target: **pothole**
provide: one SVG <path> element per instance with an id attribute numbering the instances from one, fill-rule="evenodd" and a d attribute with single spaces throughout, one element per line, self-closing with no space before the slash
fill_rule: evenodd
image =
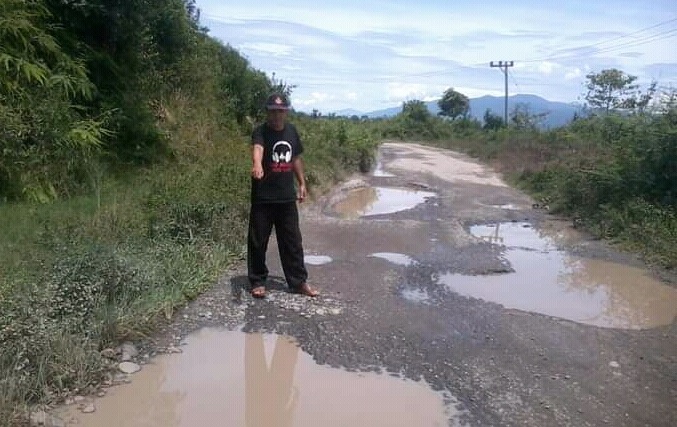
<path id="1" fill-rule="evenodd" d="M 182 353 L 159 356 L 134 376 L 130 384 L 111 388 L 106 396 L 93 401 L 94 413 L 83 414 L 72 406 L 60 412 L 61 417 L 82 427 L 153 426 L 163 427 L 180 426 L 329 426 L 445 426 L 457 419 L 461 413 L 446 403 L 456 400 L 444 394 L 433 391 L 426 383 L 411 381 L 385 374 L 351 372 L 319 365 L 290 338 L 271 334 L 253 334 L 215 329 L 204 329 L 188 337 Z"/>
<path id="2" fill-rule="evenodd" d="M 526 223 L 501 223 L 492 225 L 480 225 L 471 227 L 472 234 L 489 242 L 506 246 L 505 256 L 515 273 L 475 276 L 445 273 L 433 278 L 450 290 L 460 294 L 501 304 L 507 308 L 535 312 L 598 326 L 631 329 L 643 329 L 672 323 L 677 313 L 677 290 L 665 285 L 649 276 L 645 270 L 617 263 L 572 256 L 557 248 L 556 241 L 551 237 L 541 234 Z"/>
<path id="3" fill-rule="evenodd" d="M 435 192 L 383 187 L 364 187 L 348 191 L 343 199 L 334 204 L 331 209 L 334 213 L 344 218 L 353 218 L 387 214 L 398 212 L 411 209 L 424 202 L 429 198 L 436 196 Z"/>

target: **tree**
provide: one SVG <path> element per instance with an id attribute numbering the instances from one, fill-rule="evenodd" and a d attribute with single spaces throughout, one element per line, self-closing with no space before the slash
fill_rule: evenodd
<path id="1" fill-rule="evenodd" d="M 456 91 L 452 88 L 448 88 L 444 93 L 442 97 L 438 102 L 438 105 L 440 109 L 439 115 L 450 117 L 452 120 L 458 117 L 466 117 L 469 110 L 469 98 L 466 96 Z"/>
<path id="2" fill-rule="evenodd" d="M 543 124 L 549 113 L 550 112 L 536 113 L 532 113 L 528 104 L 522 103 L 517 103 L 511 113 L 511 121 L 514 126 L 519 129 L 528 129 L 535 130 L 543 126 Z"/>
<path id="3" fill-rule="evenodd" d="M 503 118 L 497 115 L 492 113 L 490 109 L 486 109 L 484 116 L 484 122 L 483 129 L 488 130 L 496 130 L 501 128 L 504 126 L 504 122 Z"/>
<path id="4" fill-rule="evenodd" d="M 638 91 L 633 97 L 628 99 L 627 108 L 637 112 L 638 113 L 644 113 L 653 99 L 657 91 L 657 82 L 653 81 L 649 86 L 645 92 Z"/>
<path id="5" fill-rule="evenodd" d="M 401 114 L 406 118 L 411 120 L 415 122 L 427 122 L 431 115 L 424 101 L 418 100 L 412 100 L 404 103 Z"/>
<path id="6" fill-rule="evenodd" d="M 84 104 L 91 99 L 94 88 L 87 75 L 87 70 L 82 61 L 72 58 L 63 51 L 57 40 L 60 30 L 51 24 L 52 16 L 39 0 L 3 0 L 0 4 L 0 196 L 10 199 L 24 198 L 44 202 L 52 200 L 66 189 L 62 177 L 84 164 L 104 143 L 104 139 L 111 134 L 104 126 L 105 112 L 95 118 L 87 116 Z"/>
<path id="7" fill-rule="evenodd" d="M 636 100 L 636 90 L 639 85 L 633 84 L 638 77 L 629 75 L 617 69 L 605 69 L 598 73 L 589 73 L 586 77 L 588 81 L 586 86 L 588 90 L 585 99 L 592 108 L 603 110 L 605 114 L 610 111 L 622 109 L 634 108 Z"/>

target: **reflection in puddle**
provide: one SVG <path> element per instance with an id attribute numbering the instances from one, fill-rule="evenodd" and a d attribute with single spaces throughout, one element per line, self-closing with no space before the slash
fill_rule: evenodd
<path id="1" fill-rule="evenodd" d="M 369 257 L 374 257 L 384 259 L 394 264 L 404 266 L 408 266 L 414 264 L 415 260 L 407 255 L 398 253 L 381 252 L 379 253 L 374 253 L 369 255 Z"/>
<path id="2" fill-rule="evenodd" d="M 432 192 L 380 187 L 366 187 L 349 191 L 344 199 L 334 205 L 333 209 L 336 213 L 345 218 L 374 215 L 387 214 L 410 209 L 422 203 L 427 199 L 436 195 Z"/>
<path id="3" fill-rule="evenodd" d="M 107 396 L 96 401 L 96 412 L 91 414 L 74 414 L 79 426 L 116 427 L 120 425 L 153 427 L 200 426 L 284 427 L 289 426 L 446 426 L 453 410 L 445 407 L 443 395 L 435 392 L 424 383 L 404 380 L 383 374 L 369 373 L 358 374 L 318 365 L 291 340 L 281 336 L 203 329 L 189 338 L 182 354 L 158 357 L 134 377 L 131 384 L 110 389 Z"/>
<path id="4" fill-rule="evenodd" d="M 485 240 L 507 246 L 505 256 L 515 271 L 514 273 L 483 276 L 468 276 L 456 274 L 442 274 L 437 280 L 454 292 L 502 304 L 506 307 L 541 313 L 597 326 L 638 329 L 670 324 L 677 314 L 677 290 L 662 284 L 648 276 L 645 270 L 620 264 L 571 256 L 557 249 L 554 238 L 541 235 L 527 224 L 507 223 L 487 226 L 476 226 L 471 228 L 472 234 Z"/>
<path id="5" fill-rule="evenodd" d="M 375 177 L 394 177 L 395 175 L 391 173 L 387 172 L 383 169 L 382 161 L 378 161 L 376 167 L 376 168 L 373 173 L 374 178 Z"/>
<path id="6" fill-rule="evenodd" d="M 305 255 L 304 258 L 305 263 L 311 265 L 323 265 L 332 262 L 332 258 L 328 256 L 322 255 Z"/>
<path id="7" fill-rule="evenodd" d="M 413 288 L 406 288 L 401 291 L 401 296 L 406 299 L 413 302 L 423 304 L 428 304 L 431 299 L 429 294 L 427 290 L 423 289 Z"/>

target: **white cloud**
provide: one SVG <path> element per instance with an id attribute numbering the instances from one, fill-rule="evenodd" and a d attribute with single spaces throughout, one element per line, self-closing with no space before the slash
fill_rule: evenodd
<path id="1" fill-rule="evenodd" d="M 271 54 L 277 56 L 284 56 L 289 55 L 293 52 L 293 47 L 288 45 L 274 43 L 258 42 L 251 42 L 249 43 L 245 43 L 239 46 L 243 50 L 250 50 L 267 54 Z"/>
<path id="2" fill-rule="evenodd" d="M 306 107 L 310 107 L 333 99 L 335 97 L 327 93 L 319 92 L 313 92 L 306 96 L 298 98 L 294 97 L 292 100 L 295 107 L 302 110 Z"/>
<path id="3" fill-rule="evenodd" d="M 413 100 L 427 100 L 438 99 L 442 92 L 439 86 L 434 86 L 416 83 L 405 83 L 395 82 L 387 84 L 387 97 L 389 101 L 397 101 L 397 102 Z"/>
<path id="4" fill-rule="evenodd" d="M 474 98 L 479 97 L 486 95 L 497 96 L 503 96 L 505 91 L 492 89 L 490 90 L 481 88 L 465 87 L 457 87 L 453 89 L 460 93 L 461 93 L 470 98 Z"/>
<path id="5" fill-rule="evenodd" d="M 565 77 L 564 75 L 565 80 L 570 80 L 581 77 L 582 76 L 582 72 L 580 68 L 575 68 L 565 73 Z"/>
<path id="6" fill-rule="evenodd" d="M 585 74 L 615 67 L 644 79 L 654 77 L 676 80 L 665 66 L 648 68 L 652 64 L 677 64 L 677 52 L 672 48 L 675 38 L 664 37 L 647 44 L 608 49 L 636 39 L 627 35 L 665 20 L 674 0 L 654 0 L 650 9 L 633 0 L 615 0 L 613 9 L 603 2 L 567 4 L 564 8 L 541 9 L 541 0 L 522 0 L 511 2 L 492 0 L 480 3 L 428 1 L 415 4 L 404 0 L 348 0 L 318 5 L 314 0 L 294 0 L 264 6 L 224 0 L 197 0 L 212 35 L 238 48 L 254 67 L 297 86 L 293 95 L 295 106 L 311 105 L 323 111 L 351 108 L 367 111 L 394 106 L 411 99 L 438 99 L 447 88 L 452 87 L 469 97 L 504 94 L 502 72 L 489 68 L 489 61 L 516 61 L 509 78 L 510 93 L 532 93 L 552 100 L 573 101 L 580 93 Z M 665 26 L 651 31 L 657 33 L 669 27 Z"/>
<path id="7" fill-rule="evenodd" d="M 561 67 L 560 65 L 553 62 L 548 61 L 544 61 L 538 64 L 538 71 L 543 74 L 549 75 L 551 74 L 557 69 Z"/>

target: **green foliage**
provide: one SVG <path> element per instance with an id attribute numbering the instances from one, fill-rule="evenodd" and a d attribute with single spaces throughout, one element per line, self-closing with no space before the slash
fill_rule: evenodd
<path id="1" fill-rule="evenodd" d="M 438 105 L 441 110 L 439 114 L 445 116 L 450 117 L 452 120 L 461 117 L 465 118 L 469 111 L 469 98 L 466 96 L 456 91 L 452 88 L 448 88 L 444 93 L 442 97 L 438 102 Z"/>
<path id="2" fill-rule="evenodd" d="M 485 112 L 483 119 L 484 121 L 483 129 L 488 130 L 497 130 L 505 126 L 504 119 L 499 116 L 492 113 L 488 108 Z"/>
<path id="3" fill-rule="evenodd" d="M 40 202 L 48 202 L 82 185 L 78 177 L 81 163 L 94 155 L 112 133 L 106 128 L 108 115 L 90 116 L 78 103 L 88 101 L 94 88 L 87 77 L 87 70 L 81 61 L 72 58 L 62 51 L 54 35 L 59 33 L 48 24 L 51 16 L 41 2 L 9 0 L 0 4 L 0 154 L 0 196 L 11 199 L 25 198 Z"/>
<path id="4" fill-rule="evenodd" d="M 412 100 L 404 103 L 400 114 L 404 117 L 404 119 L 412 123 L 422 124 L 428 121 L 432 117 L 426 105 L 423 101 L 419 100 Z"/>
<path id="5" fill-rule="evenodd" d="M 304 146 L 305 169 L 310 192 L 315 195 L 320 194 L 326 189 L 328 185 L 359 171 L 366 172 L 373 166 L 378 140 L 373 131 L 357 123 L 347 119 L 315 118 L 305 118 L 298 116 L 294 118 L 298 126 Z"/>
<path id="6" fill-rule="evenodd" d="M 586 86 L 588 90 L 585 98 L 589 105 L 594 111 L 599 110 L 607 114 L 611 111 L 618 111 L 622 110 L 643 112 L 653 97 L 656 91 L 656 82 L 652 83 L 648 89 L 644 94 L 638 91 L 638 85 L 633 83 L 637 80 L 637 76 L 629 75 L 618 69 L 613 68 L 603 70 L 598 73 L 591 72 L 586 76 L 588 80 Z"/>
<path id="7" fill-rule="evenodd" d="M 528 104 L 524 104 L 518 103 L 513 109 L 510 116 L 511 125 L 517 127 L 518 129 L 531 130 L 536 130 L 541 128 L 545 119 L 546 119 L 549 113 L 545 112 L 546 113 L 533 114 L 530 110 Z"/>

